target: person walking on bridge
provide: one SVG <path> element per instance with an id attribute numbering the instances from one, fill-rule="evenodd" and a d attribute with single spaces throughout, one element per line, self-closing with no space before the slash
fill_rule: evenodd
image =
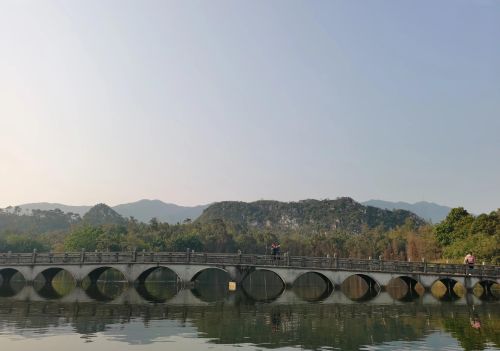
<path id="1" fill-rule="evenodd" d="M 276 254 L 276 258 L 279 262 L 280 259 L 281 253 L 281 247 L 278 241 L 275 246 Z"/>
<path id="2" fill-rule="evenodd" d="M 475 258 L 472 252 L 473 251 L 469 251 L 467 255 L 465 256 L 464 260 L 464 264 L 468 265 L 468 266 L 471 271 L 474 267 L 475 262 Z"/>

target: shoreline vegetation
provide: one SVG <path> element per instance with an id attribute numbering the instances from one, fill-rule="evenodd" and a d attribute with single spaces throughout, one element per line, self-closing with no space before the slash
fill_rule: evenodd
<path id="1" fill-rule="evenodd" d="M 31 252 L 34 248 L 40 252 L 86 251 L 130 251 L 134 250 L 161 251 L 185 251 L 187 247 L 198 252 L 236 253 L 240 250 L 245 253 L 270 254 L 271 242 L 280 242 L 283 251 L 295 256 L 329 256 L 360 258 L 381 258 L 385 260 L 394 260 L 462 263 L 466 252 L 473 251 L 477 264 L 500 264 L 500 209 L 487 214 L 473 215 L 461 207 L 453 208 L 444 220 L 436 224 L 426 222 L 411 212 L 400 210 L 384 210 L 360 204 L 349 198 L 340 198 L 333 200 L 310 200 L 288 203 L 274 201 L 240 202 L 221 202 L 210 205 L 197 220 L 185 219 L 183 223 L 169 224 L 153 218 L 147 224 L 130 217 L 125 219 L 105 204 L 96 205 L 81 217 L 73 213 L 65 213 L 60 210 L 33 210 L 29 215 L 18 210 L 0 210 L 0 252 Z"/>

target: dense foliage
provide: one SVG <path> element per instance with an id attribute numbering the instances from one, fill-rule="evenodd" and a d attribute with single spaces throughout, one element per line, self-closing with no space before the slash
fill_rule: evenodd
<path id="1" fill-rule="evenodd" d="M 474 216 L 462 208 L 453 209 L 442 223 L 432 225 L 405 211 L 388 211 L 363 206 L 350 199 L 344 198 L 337 200 L 315 201 L 311 200 L 285 205 L 279 202 L 263 201 L 249 204 L 225 202 L 210 206 L 198 220 L 171 225 L 153 219 L 148 223 L 142 223 L 132 218 L 124 219 L 106 205 L 100 204 L 82 218 L 57 211 L 39 211 L 30 216 L 12 211 L 0 213 L 0 251 L 28 252 L 35 248 L 40 251 L 78 251 L 82 249 L 105 251 L 140 250 L 165 251 L 185 251 L 187 247 L 194 251 L 225 252 L 269 253 L 270 244 L 274 241 L 280 241 L 283 252 L 296 255 L 332 256 L 366 258 L 370 257 L 399 260 L 439 260 L 443 259 L 462 260 L 467 250 L 472 250 L 480 261 L 500 264 L 500 211 Z"/>
<path id="2" fill-rule="evenodd" d="M 419 224 L 424 224 L 423 220 L 411 212 L 403 210 L 387 210 L 361 204 L 348 197 L 344 197 L 333 200 L 305 200 L 297 202 L 259 201 L 249 203 L 229 201 L 216 203 L 208 207 L 196 221 L 203 223 L 222 218 L 244 229 L 252 227 L 259 228 L 270 228 L 284 230 L 302 228 L 310 231 L 321 230 L 340 230 L 352 233 L 362 233 L 363 227 L 374 228 L 380 226 L 386 229 L 391 229 L 404 224 L 407 219 Z"/>
<path id="3" fill-rule="evenodd" d="M 446 218 L 435 227 L 436 237 L 443 248 L 443 257 L 452 258 L 463 256 L 465 252 L 472 251 L 478 257 L 500 263 L 500 209 L 489 214 L 482 214 L 478 216 L 474 216 L 466 211 L 463 207 L 452 209 Z"/>

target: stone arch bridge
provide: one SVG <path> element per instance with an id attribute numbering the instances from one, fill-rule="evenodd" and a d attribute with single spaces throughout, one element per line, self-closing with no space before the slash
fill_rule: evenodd
<path id="1" fill-rule="evenodd" d="M 418 283 L 428 291 L 436 281 L 441 281 L 450 291 L 458 282 L 468 291 L 472 290 L 476 284 L 480 284 L 488 295 L 492 286 L 500 283 L 500 266 L 477 265 L 473 270 L 464 265 L 417 262 L 349 259 L 331 257 L 306 257 L 290 256 L 274 257 L 266 255 L 194 253 L 188 250 L 184 253 L 166 252 L 93 252 L 65 253 L 10 253 L 0 254 L 0 285 L 7 284 L 15 273 L 20 273 L 29 286 L 40 274 L 48 283 L 62 270 L 67 271 L 79 285 L 86 277 L 90 278 L 91 284 L 97 282 L 101 274 L 112 267 L 122 273 L 125 280 L 132 284 L 144 282 L 149 274 L 160 267 L 168 268 L 175 273 L 180 284 L 187 285 L 194 281 L 199 274 L 208 269 L 217 269 L 226 272 L 231 280 L 239 284 L 255 271 L 270 271 L 282 281 L 283 286 L 293 286 L 300 277 L 308 273 L 312 273 L 319 276 L 333 289 L 340 287 L 353 275 L 365 280 L 370 289 L 377 293 L 386 288 L 393 280 L 398 278 L 413 289 Z"/>

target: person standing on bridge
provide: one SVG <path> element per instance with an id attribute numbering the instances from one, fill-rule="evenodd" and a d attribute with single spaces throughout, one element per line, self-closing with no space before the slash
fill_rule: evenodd
<path id="1" fill-rule="evenodd" d="M 474 267 L 475 262 L 475 258 L 472 252 L 473 251 L 469 251 L 467 255 L 465 256 L 464 260 L 464 264 L 468 265 L 468 266 L 471 271 Z"/>

